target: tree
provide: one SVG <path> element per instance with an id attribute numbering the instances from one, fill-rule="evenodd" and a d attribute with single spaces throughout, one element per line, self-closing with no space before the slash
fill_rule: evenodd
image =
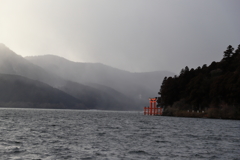
<path id="1" fill-rule="evenodd" d="M 226 51 L 224 51 L 224 55 L 223 59 L 226 60 L 228 60 L 231 56 L 232 58 L 234 48 L 230 45 L 228 46 Z"/>
<path id="2" fill-rule="evenodd" d="M 185 72 L 188 72 L 189 70 L 188 66 L 185 67 Z"/>
<path id="3" fill-rule="evenodd" d="M 232 55 L 235 57 L 237 57 L 240 53 L 240 44 L 239 44 L 237 49 L 236 49 L 234 54 Z"/>
<path id="4" fill-rule="evenodd" d="M 185 71 L 183 68 L 180 73 L 180 75 L 182 75 L 186 72 Z"/>
<path id="5" fill-rule="evenodd" d="M 240 93 L 240 44 L 235 51 L 233 47 L 229 45 L 224 53 L 224 58 L 219 62 L 213 62 L 208 67 L 205 63 L 201 68 L 200 66 L 195 69 L 190 70 L 187 66 L 180 71 L 180 76 L 164 78 L 162 85 L 160 89 L 161 101 L 159 100 L 160 103 L 165 106 L 171 106 L 170 110 L 171 109 L 175 109 L 180 110 L 192 109 L 199 110 L 206 108 L 215 109 L 214 112 L 218 114 L 216 114 L 215 118 L 219 118 L 221 112 L 222 117 L 230 117 L 240 118 L 240 101 L 239 97 Z M 227 107 L 228 115 L 224 116 Z"/>

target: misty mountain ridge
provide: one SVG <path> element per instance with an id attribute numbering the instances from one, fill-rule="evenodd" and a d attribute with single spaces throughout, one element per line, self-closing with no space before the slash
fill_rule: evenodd
<path id="1" fill-rule="evenodd" d="M 128 98 L 123 95 L 118 97 L 118 101 L 115 102 L 111 93 L 109 89 L 101 90 L 85 85 L 69 81 L 62 78 L 53 73 L 51 73 L 36 65 L 35 65 L 12 51 L 2 44 L 0 47 L 0 60 L 1 58 L 0 67 L 0 73 L 14 75 L 18 75 L 29 78 L 33 80 L 37 80 L 47 84 L 55 88 L 61 89 L 65 91 L 70 95 L 78 99 L 83 102 L 87 109 L 97 109 L 110 108 L 110 106 L 117 106 L 119 107 L 114 109 L 123 110 L 123 108 L 130 110 L 136 110 L 136 104 L 132 104 L 132 106 L 128 108 L 125 106 L 130 106 L 131 102 Z M 106 99 L 109 99 L 109 103 L 106 102 Z M 72 88 L 76 89 L 74 92 Z M 116 102 L 119 105 L 115 105 Z M 121 101 L 119 104 L 119 100 Z M 74 83 L 74 88 L 73 86 Z M 94 101 L 94 106 L 93 104 Z"/>
<path id="2" fill-rule="evenodd" d="M 128 96 L 138 100 L 140 96 L 146 100 L 150 97 L 156 96 L 157 91 L 156 86 L 160 86 L 161 80 L 166 76 L 173 75 L 175 74 L 167 71 L 162 71 L 135 73 L 114 68 L 103 64 L 97 63 L 91 63 L 73 62 L 61 57 L 52 55 L 45 55 L 41 56 L 24 57 L 29 61 L 65 79 L 85 84 L 94 83 L 99 84 L 110 87 Z"/>
<path id="3" fill-rule="evenodd" d="M 107 70 L 112 70 L 124 73 L 135 74 L 143 74 L 160 73 L 171 74 L 175 74 L 175 73 L 168 71 L 157 70 L 153 71 L 143 72 L 132 72 L 124 70 L 110 66 L 104 64 L 99 62 L 82 62 L 72 61 L 65 58 L 57 55 L 52 55 L 48 54 L 46 55 L 42 55 L 26 56 L 22 58 L 24 58 L 31 61 L 32 62 L 34 62 L 34 64 L 39 64 L 43 65 L 45 63 L 46 66 L 44 67 L 46 68 L 50 66 L 52 67 L 53 66 L 56 64 L 63 64 L 69 67 L 71 66 L 71 68 L 73 64 L 78 65 L 82 65 L 82 68 L 85 69 L 90 69 L 90 68 L 94 69 L 98 69 L 98 67 L 102 67 L 100 68 Z M 37 61 L 38 59 L 38 63 Z"/>
<path id="4" fill-rule="evenodd" d="M 0 73 L 7 74 L 18 75 L 45 83 L 64 92 L 69 95 L 79 100 L 85 108 L 94 109 L 134 110 L 141 109 L 143 105 L 148 105 L 148 97 L 155 96 L 157 92 L 149 89 L 151 85 L 147 86 L 145 85 L 147 80 L 150 84 L 156 83 L 158 87 L 163 78 L 168 75 L 168 74 L 158 78 L 156 72 L 148 73 L 133 73 L 114 68 L 100 63 L 89 63 L 73 62 L 61 57 L 50 55 L 29 57 L 23 58 L 12 51 L 2 44 L 0 46 Z M 153 80 L 149 77 L 156 78 L 156 80 Z M 174 74 L 169 73 L 170 75 Z"/>
<path id="5" fill-rule="evenodd" d="M 25 77 L 43 82 L 55 87 L 55 86 L 64 85 L 64 80 L 54 74 L 48 72 L 42 68 L 36 65 L 35 65 L 24 58 L 22 56 L 18 55 L 8 48 L 3 44 L 0 44 L 0 73 L 7 74 L 19 75 Z"/>

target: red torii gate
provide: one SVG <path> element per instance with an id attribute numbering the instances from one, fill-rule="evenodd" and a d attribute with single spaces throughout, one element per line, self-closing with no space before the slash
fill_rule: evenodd
<path id="1" fill-rule="evenodd" d="M 150 107 L 144 107 L 144 115 L 162 115 L 163 109 L 164 108 L 159 107 L 158 108 L 156 104 L 157 102 L 157 98 L 149 98 Z"/>

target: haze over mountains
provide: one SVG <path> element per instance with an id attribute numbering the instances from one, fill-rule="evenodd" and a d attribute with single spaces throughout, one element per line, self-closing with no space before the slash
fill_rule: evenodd
<path id="1" fill-rule="evenodd" d="M 8 96 L 11 96 L 11 91 L 16 93 L 13 95 L 20 98 L 12 99 L 13 98 L 3 99 L 0 96 L 0 101 L 5 103 L 14 101 L 15 105 L 19 102 L 23 103 L 31 102 L 32 106 L 30 107 L 39 107 L 39 103 L 43 104 L 49 104 L 45 108 L 63 108 L 96 109 L 123 110 L 140 110 L 144 105 L 148 105 L 148 97 L 155 97 L 162 81 L 165 76 L 172 76 L 172 73 L 166 71 L 139 73 L 133 73 L 121 70 L 97 63 L 83 63 L 70 61 L 61 57 L 51 55 L 28 57 L 23 58 L 12 51 L 2 44 L 0 44 L 0 79 L 6 79 L 0 85 L 8 84 L 4 89 L 8 91 Z M 42 98 L 40 98 L 38 94 L 33 94 L 29 97 L 27 91 L 28 86 L 32 86 L 32 90 L 41 91 Z M 22 82 L 19 86 L 14 88 L 11 84 L 15 84 L 20 81 L 25 83 L 23 86 Z M 3 95 L 3 90 L 1 88 L 0 95 Z M 42 99 L 39 102 L 32 99 L 38 99 Z M 22 90 L 22 92 L 14 92 L 16 90 Z M 44 91 L 46 92 L 44 101 Z M 22 96 L 23 92 L 26 96 Z M 56 107 L 58 103 L 60 107 Z M 44 109 L 44 105 L 40 106 Z M 10 103 L 7 106 L 11 107 Z"/>

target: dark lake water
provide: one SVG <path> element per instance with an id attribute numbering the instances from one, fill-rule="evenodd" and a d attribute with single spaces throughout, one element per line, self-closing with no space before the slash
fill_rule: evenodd
<path id="1" fill-rule="evenodd" d="M 240 121 L 230 120 L 202 119 L 153 116 L 145 116 L 140 112 L 94 111 L 68 110 L 48 110 L 26 109 L 0 109 L 0 159 L 7 160 L 35 160 L 39 159 L 46 160 L 76 159 L 91 160 L 121 160 L 142 160 L 146 159 L 153 160 L 157 159 L 164 160 L 208 159 L 213 159 L 234 160 L 240 159 Z"/>

